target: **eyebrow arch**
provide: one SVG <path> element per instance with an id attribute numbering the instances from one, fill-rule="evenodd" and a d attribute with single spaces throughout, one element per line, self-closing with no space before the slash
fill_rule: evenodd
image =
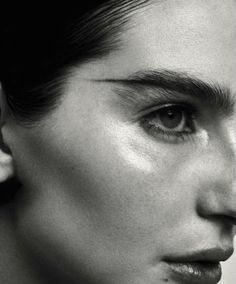
<path id="1" fill-rule="evenodd" d="M 166 91 L 180 93 L 189 96 L 195 97 L 203 102 L 201 103 L 207 104 L 220 112 L 225 115 L 231 115 L 233 112 L 235 103 L 233 99 L 229 88 L 220 85 L 216 83 L 208 83 L 194 76 L 190 76 L 187 72 L 179 72 L 167 70 L 147 70 L 137 72 L 123 79 L 114 79 L 110 78 L 98 80 L 94 80 L 98 82 L 116 83 L 128 86 L 137 88 L 138 86 L 154 88 L 155 89 L 161 89 Z"/>

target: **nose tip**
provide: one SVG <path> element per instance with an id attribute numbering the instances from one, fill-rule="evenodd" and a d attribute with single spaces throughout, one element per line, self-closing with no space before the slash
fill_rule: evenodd
<path id="1" fill-rule="evenodd" d="M 228 220 L 230 220 L 233 225 L 236 225 L 236 189 L 235 178 L 234 180 L 229 187 L 227 191 L 227 187 L 222 193 L 223 196 L 218 200 L 219 208 L 221 209 L 219 209 L 226 217 L 227 215 Z"/>
<path id="2" fill-rule="evenodd" d="M 217 218 L 222 221 L 226 222 L 230 225 L 236 225 L 236 191 L 231 194 L 224 194 L 226 193 L 221 191 L 216 192 L 212 191 L 205 194 L 204 198 L 202 198 L 198 204 L 198 211 L 199 215 L 206 217 L 212 217 Z"/>

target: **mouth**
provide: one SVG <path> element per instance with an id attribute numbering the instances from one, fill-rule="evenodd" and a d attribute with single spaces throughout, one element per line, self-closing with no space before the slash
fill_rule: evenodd
<path id="1" fill-rule="evenodd" d="M 168 269 L 170 272 L 171 278 L 179 283 L 204 284 L 215 284 L 219 282 L 221 278 L 222 273 L 221 266 L 220 262 L 227 260 L 231 256 L 233 252 L 233 248 L 225 250 L 218 248 L 214 248 L 196 252 L 182 256 L 169 256 L 164 259 L 164 261 L 167 265 Z"/>

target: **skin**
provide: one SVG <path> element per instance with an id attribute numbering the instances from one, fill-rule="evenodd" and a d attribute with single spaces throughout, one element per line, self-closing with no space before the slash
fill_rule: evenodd
<path id="1" fill-rule="evenodd" d="M 39 275 L 57 275 L 67 283 L 74 283 L 135 284 L 178 283 L 171 275 L 163 260 L 168 255 L 180 256 L 197 251 L 215 247 L 228 248 L 232 246 L 233 235 L 232 228 L 236 215 L 235 157 L 236 153 L 236 110 L 227 116 L 221 115 L 203 102 L 197 100 L 196 105 L 201 116 L 197 133 L 186 139 L 173 143 L 161 136 L 149 132 L 140 124 L 139 107 L 127 103 L 113 90 L 117 83 L 99 82 L 95 81 L 109 78 L 121 79 L 141 70 L 158 70 L 162 69 L 188 73 L 206 82 L 230 88 L 234 101 L 236 92 L 235 76 L 236 72 L 236 2 L 232 0 L 178 0 L 174 1 L 152 1 L 146 8 L 141 8 L 130 19 L 130 28 L 125 30 L 121 36 L 121 45 L 119 50 L 102 59 L 88 63 L 73 69 L 65 85 L 63 100 L 57 109 L 32 128 L 26 128 L 8 117 L 2 130 L 5 142 L 11 149 L 17 173 L 24 186 L 15 204 L 14 219 L 15 235 L 21 244 L 21 249 L 32 268 L 36 262 L 42 267 Z"/>

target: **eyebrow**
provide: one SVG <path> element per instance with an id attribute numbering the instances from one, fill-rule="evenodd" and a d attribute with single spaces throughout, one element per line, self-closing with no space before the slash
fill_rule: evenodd
<path id="1" fill-rule="evenodd" d="M 195 76 L 190 75 L 186 72 L 180 72 L 165 70 L 148 70 L 144 71 L 140 71 L 128 76 L 127 78 L 115 79 L 111 78 L 96 80 L 94 81 L 120 84 L 124 86 L 127 86 L 135 90 L 139 87 L 147 87 L 153 89 L 160 89 L 168 92 L 169 93 L 177 93 L 193 97 L 200 100 L 201 102 L 210 106 L 214 108 L 223 114 L 228 116 L 232 114 L 234 110 L 235 103 L 232 96 L 230 89 L 228 87 L 219 85 L 218 83 L 209 83 L 204 81 L 200 79 Z M 149 96 L 146 92 L 144 96 Z M 136 91 L 136 96 L 138 95 Z M 153 93 L 151 96 L 153 97 Z"/>

